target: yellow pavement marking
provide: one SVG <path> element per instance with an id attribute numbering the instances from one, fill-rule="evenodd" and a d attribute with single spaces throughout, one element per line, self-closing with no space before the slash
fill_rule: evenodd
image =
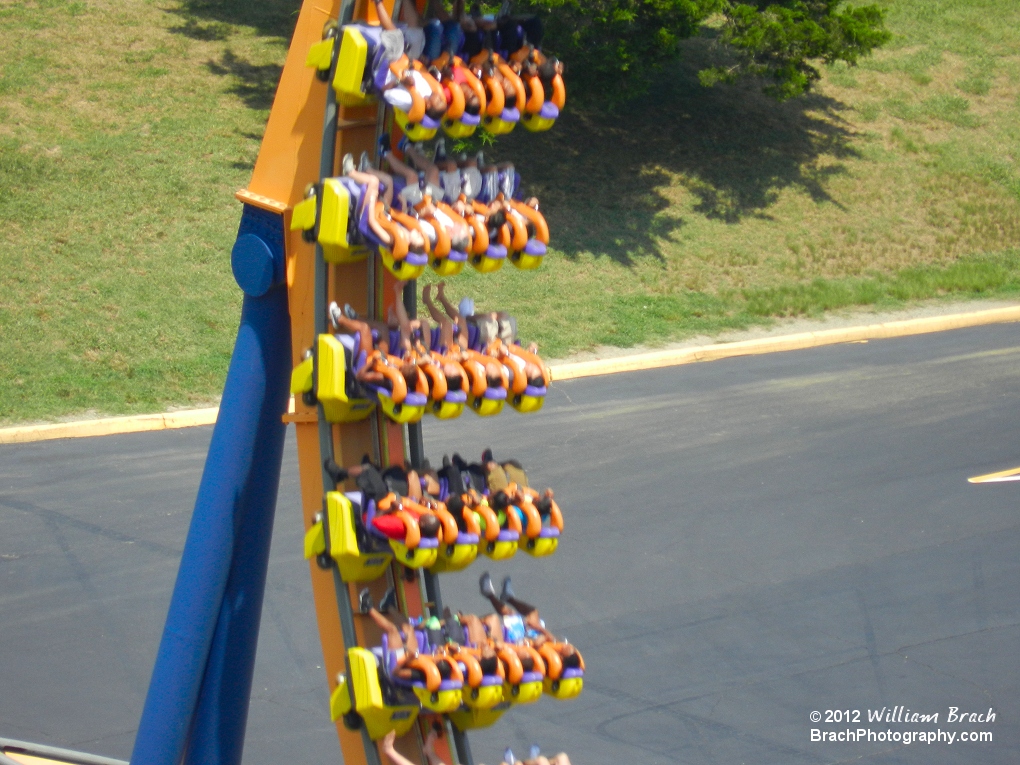
<path id="1" fill-rule="evenodd" d="M 1020 467 L 1016 467 L 1011 469 L 969 478 L 967 482 L 974 483 L 998 482 L 1007 481 L 1013 481 L 1020 480 Z"/>
<path id="2" fill-rule="evenodd" d="M 8 758 L 24 765 L 74 765 L 71 761 L 60 759 L 54 759 L 27 754 L 19 752 L 9 751 L 4 751 L 3 754 Z"/>
<path id="3" fill-rule="evenodd" d="M 801 333 L 784 336 L 644 353 L 608 359 L 558 364 L 551 368 L 552 378 L 557 381 L 653 369 L 734 357 L 804 349 L 843 343 L 859 343 L 874 339 L 883 339 L 936 332 L 988 324 L 1020 321 L 1020 305 L 974 312 L 887 322 L 878 324 Z M 64 423 L 24 426 L 0 429 L 0 445 L 53 439 L 95 436 L 188 427 L 215 423 L 218 408 L 205 409 Z"/>

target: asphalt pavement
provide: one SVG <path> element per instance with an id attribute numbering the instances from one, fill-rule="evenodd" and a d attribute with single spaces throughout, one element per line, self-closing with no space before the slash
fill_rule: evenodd
<path id="1" fill-rule="evenodd" d="M 851 762 L 874 764 L 1017 763 L 1020 756 L 1020 482 L 969 485 L 969 476 L 1020 466 L 1020 346 L 1015 325 L 993 325 L 952 332 L 767 355 L 554 384 L 541 413 L 426 423 L 426 451 L 434 460 L 453 450 L 475 459 L 485 446 L 525 462 L 534 486 L 553 485 L 567 521 L 561 549 L 549 559 L 516 558 L 489 566 L 496 581 L 510 573 L 518 596 L 537 604 L 549 627 L 580 647 L 588 666 L 584 693 L 570 703 L 546 699 L 510 712 L 493 728 L 470 735 L 476 760 L 494 765 L 507 744 L 523 755 L 534 740 L 548 751 L 566 749 L 575 765 L 625 762 L 782 765 Z M 0 736 L 127 758 L 133 740 L 212 428 L 180 430 L 0 447 Z M 296 459 L 292 435 L 286 450 L 245 753 L 246 764 L 323 763 L 341 759 L 331 723 L 300 529 Z M 832 734 L 862 728 L 883 735 L 940 730 L 955 743 L 812 742 L 812 729 Z M 442 580 L 445 600 L 464 611 L 486 609 L 476 587 L 485 560 Z M 926 723 L 867 721 L 884 707 L 939 717 Z M 995 715 L 993 721 L 960 723 L 947 717 L 951 710 Z M 962 742 L 960 734 L 990 731 L 992 741 Z"/>

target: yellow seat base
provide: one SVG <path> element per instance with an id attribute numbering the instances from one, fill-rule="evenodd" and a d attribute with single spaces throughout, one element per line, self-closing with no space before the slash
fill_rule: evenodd
<path id="1" fill-rule="evenodd" d="M 547 677 L 543 682 L 543 689 L 545 693 L 559 700 L 566 700 L 574 698 L 580 694 L 583 688 L 583 677 L 579 677 L 562 680 L 553 680 Z"/>
<path id="2" fill-rule="evenodd" d="M 420 123 L 413 123 L 409 122 L 407 113 L 399 109 L 393 108 L 394 118 L 407 138 L 413 142 L 427 141 L 432 139 L 438 131 L 438 128 L 426 128 Z"/>
<path id="3" fill-rule="evenodd" d="M 503 120 L 499 117 L 491 117 L 487 116 L 482 119 L 481 124 L 484 130 L 494 135 L 501 135 L 509 133 L 516 127 L 517 123 Z"/>
<path id="4" fill-rule="evenodd" d="M 524 551 L 535 557 L 542 557 L 553 554 L 558 547 L 559 537 L 538 537 L 540 538 L 528 539 L 523 546 Z"/>
<path id="5" fill-rule="evenodd" d="M 503 701 L 503 685 L 491 685 L 470 689 L 465 689 L 462 694 L 464 705 L 474 710 L 487 710 L 491 709 Z"/>
<path id="6" fill-rule="evenodd" d="M 478 126 L 467 125 L 459 120 L 443 119 L 441 123 L 444 133 L 453 138 L 465 138 L 474 134 Z"/>
<path id="7" fill-rule="evenodd" d="M 491 273 L 501 269 L 506 258 L 491 258 L 480 254 L 469 257 L 469 261 L 474 269 L 482 273 Z"/>
<path id="8" fill-rule="evenodd" d="M 512 407 L 517 411 L 521 413 L 530 413 L 538 411 L 543 407 L 545 400 L 545 396 L 538 396 L 518 395 L 512 397 L 510 402 Z"/>
<path id="9" fill-rule="evenodd" d="M 512 685 L 508 683 L 503 683 L 503 694 L 504 698 L 514 704 L 526 704 L 535 702 L 540 698 L 543 692 L 543 681 L 535 681 Z"/>
<path id="10" fill-rule="evenodd" d="M 380 394 L 379 401 L 380 407 L 387 418 L 399 424 L 418 423 L 424 415 L 426 410 L 426 406 L 410 406 L 405 403 L 397 404 L 388 395 Z"/>
<path id="11" fill-rule="evenodd" d="M 434 272 L 442 276 L 454 276 L 459 274 L 463 269 L 465 261 L 455 261 L 451 260 L 447 257 L 441 258 L 432 258 L 430 261 L 430 266 Z"/>
<path id="12" fill-rule="evenodd" d="M 461 689 L 456 689 L 431 692 L 426 688 L 413 687 L 413 691 L 424 709 L 441 714 L 454 711 L 461 706 L 462 694 Z"/>
<path id="13" fill-rule="evenodd" d="M 417 279 L 424 273 L 425 265 L 416 266 L 410 265 L 404 260 L 397 261 L 393 258 L 392 251 L 384 247 L 380 247 L 379 250 L 384 267 L 392 274 L 400 280 L 412 280 Z"/>
<path id="14" fill-rule="evenodd" d="M 439 554 L 435 563 L 430 567 L 430 571 L 438 573 L 462 570 L 470 565 L 476 558 L 478 554 L 478 545 L 470 544 L 453 544 L 449 545 L 441 544 Z"/>
<path id="15" fill-rule="evenodd" d="M 469 707 L 464 707 L 448 715 L 451 721 L 460 731 L 488 727 L 495 723 L 510 706 L 509 702 L 504 701 L 489 709 L 477 709 Z"/>
<path id="16" fill-rule="evenodd" d="M 471 406 L 471 410 L 480 416 L 492 416 L 500 413 L 504 407 L 505 399 L 487 399 L 482 396 L 468 398 Z"/>
<path id="17" fill-rule="evenodd" d="M 519 541 L 492 541 L 486 543 L 482 550 L 485 555 L 494 560 L 504 560 L 513 557 L 517 552 L 519 545 Z"/>
<path id="18" fill-rule="evenodd" d="M 521 119 L 521 124 L 528 130 L 532 132 L 542 132 L 550 129 L 556 122 L 556 118 L 544 118 L 536 114 L 524 114 Z"/>
<path id="19" fill-rule="evenodd" d="M 450 403 L 443 401 L 438 402 L 433 402 L 429 407 L 427 411 L 438 419 L 444 420 L 458 418 L 465 408 L 465 403 Z"/>
<path id="20" fill-rule="evenodd" d="M 389 540 L 390 545 L 394 552 L 394 559 L 401 564 L 412 569 L 432 567 L 437 561 L 439 552 L 437 548 L 410 548 L 396 540 Z"/>
<path id="21" fill-rule="evenodd" d="M 522 252 L 514 253 L 509 256 L 512 264 L 516 267 L 523 270 L 532 270 L 540 267 L 544 259 L 544 255 L 532 255 Z"/>

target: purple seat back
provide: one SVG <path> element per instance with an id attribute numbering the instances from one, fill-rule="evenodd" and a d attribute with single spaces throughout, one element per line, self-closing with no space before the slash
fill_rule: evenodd
<path id="1" fill-rule="evenodd" d="M 505 258 L 507 255 L 507 251 L 505 246 L 498 244 L 490 244 L 487 249 L 485 255 L 490 258 L 496 259 Z"/>
<path id="2" fill-rule="evenodd" d="M 529 255 L 538 256 L 544 256 L 547 251 L 547 246 L 539 240 L 535 239 L 529 239 L 524 249 L 524 252 Z"/>

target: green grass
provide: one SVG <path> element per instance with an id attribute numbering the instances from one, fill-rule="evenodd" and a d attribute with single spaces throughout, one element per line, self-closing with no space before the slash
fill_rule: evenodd
<path id="1" fill-rule="evenodd" d="M 488 150 L 492 157 L 514 159 L 551 223 L 555 247 L 540 271 L 457 276 L 450 284 L 452 294 L 474 294 L 479 305 L 508 308 L 519 316 L 523 337 L 536 339 L 549 358 L 598 345 L 651 344 L 856 306 L 892 307 L 927 298 L 1012 297 L 1018 293 L 1020 225 L 1020 6 L 995 0 L 889 0 L 893 44 L 857 67 L 829 66 L 815 94 L 788 104 L 771 103 L 751 84 L 703 89 L 695 73 L 716 56 L 711 32 L 684 45 L 684 61 L 663 76 L 650 95 L 614 115 L 568 107 L 554 130 L 537 136 L 518 130 Z M 126 413 L 202 404 L 219 394 L 236 330 L 241 296 L 230 274 L 229 255 L 240 213 L 232 192 L 247 185 L 297 12 L 293 0 L 87 0 L 0 0 L 0 259 L 5 271 L 0 302 L 0 423 L 93 413 Z"/>

